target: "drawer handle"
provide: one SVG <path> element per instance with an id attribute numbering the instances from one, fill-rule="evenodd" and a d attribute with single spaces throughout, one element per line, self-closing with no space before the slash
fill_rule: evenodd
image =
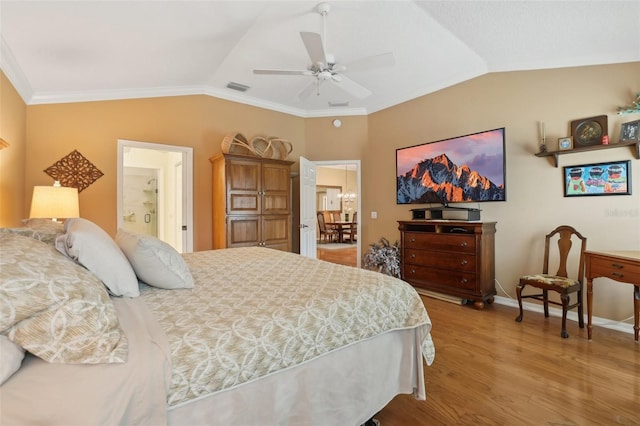
<path id="1" fill-rule="evenodd" d="M 412 239 L 411 237 L 409 241 L 413 243 L 414 242 L 416 241 L 415 238 L 412 237 Z"/>
<path id="2" fill-rule="evenodd" d="M 618 278 L 623 278 L 624 276 L 624 274 L 623 273 L 613 272 L 612 271 L 611 275 Z"/>
<path id="3" fill-rule="evenodd" d="M 612 267 L 618 269 L 623 269 L 624 267 L 624 265 L 616 263 L 612 263 Z"/>
<path id="4" fill-rule="evenodd" d="M 462 278 L 461 281 L 461 283 L 466 283 L 469 281 L 465 278 Z"/>
<path id="5" fill-rule="evenodd" d="M 416 270 L 415 272 L 415 269 L 411 269 L 410 272 L 410 274 L 415 274 Z"/>
<path id="6" fill-rule="evenodd" d="M 465 259 L 464 259 L 461 261 L 461 265 L 465 265 L 469 262 Z"/>
<path id="7" fill-rule="evenodd" d="M 466 247 L 468 245 L 466 241 L 464 241 L 459 245 L 462 247 Z"/>
<path id="8" fill-rule="evenodd" d="M 415 253 L 412 253 L 410 256 L 411 259 L 414 259 L 416 257 Z"/>

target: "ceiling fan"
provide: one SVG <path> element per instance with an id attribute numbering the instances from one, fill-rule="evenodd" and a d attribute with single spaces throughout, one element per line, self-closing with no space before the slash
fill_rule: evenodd
<path id="1" fill-rule="evenodd" d="M 315 89 L 318 96 L 320 85 L 326 81 L 329 81 L 349 94 L 357 98 L 363 99 L 371 95 L 371 91 L 343 74 L 344 70 L 355 71 L 393 66 L 395 62 L 394 56 L 390 52 L 363 58 L 340 66 L 333 56 L 327 53 L 323 42 L 326 38 L 326 16 L 330 10 L 330 5 L 326 3 L 319 3 L 315 10 L 322 16 L 323 24 L 323 35 L 311 32 L 300 32 L 301 37 L 311 61 L 311 65 L 304 70 L 260 69 L 254 69 L 254 74 L 282 75 L 302 75 L 314 77 L 312 81 L 298 93 L 298 98 L 304 101 Z"/>

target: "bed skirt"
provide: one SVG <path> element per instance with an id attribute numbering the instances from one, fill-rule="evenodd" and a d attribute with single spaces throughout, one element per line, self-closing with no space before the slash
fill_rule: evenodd
<path id="1" fill-rule="evenodd" d="M 251 424 L 288 425 L 361 425 L 371 418 L 398 394 L 413 394 L 416 399 L 425 399 L 425 387 L 423 367 L 423 357 L 419 343 L 424 337 L 419 328 L 394 330 L 331 352 L 309 362 L 186 403 L 169 408 L 168 415 L 168 425 L 247 425 Z M 348 368 L 335 368 L 336 364 Z"/>

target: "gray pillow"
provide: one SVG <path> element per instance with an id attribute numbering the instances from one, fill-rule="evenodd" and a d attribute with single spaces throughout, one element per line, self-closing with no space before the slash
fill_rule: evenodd
<path id="1" fill-rule="evenodd" d="M 167 289 L 193 288 L 194 284 L 192 275 L 182 256 L 170 245 L 154 237 L 130 232 L 120 228 L 115 238 L 117 243 L 129 261 L 139 279 L 150 286 Z"/>
<path id="2" fill-rule="evenodd" d="M 126 257 L 112 238 L 103 230 L 99 226 L 88 220 L 80 218 L 67 219 L 64 227 L 65 233 L 57 238 L 55 245 L 58 250 L 89 270 L 101 280 L 112 295 L 118 296 L 135 297 L 139 296 L 139 288 L 136 276 Z"/>
<path id="3" fill-rule="evenodd" d="M 20 367 L 26 351 L 20 346 L 12 342 L 5 335 L 0 335 L 0 385 L 2 384 L 17 371 Z"/>

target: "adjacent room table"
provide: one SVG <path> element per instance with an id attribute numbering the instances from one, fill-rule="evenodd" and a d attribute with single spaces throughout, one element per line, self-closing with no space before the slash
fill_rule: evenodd
<path id="1" fill-rule="evenodd" d="M 330 222 L 326 222 L 327 227 L 332 227 L 338 231 L 339 235 L 339 241 L 340 243 L 344 242 L 344 237 L 343 239 L 345 229 L 351 229 L 352 226 L 356 227 L 357 223 L 356 222 L 346 221 L 334 221 Z"/>

